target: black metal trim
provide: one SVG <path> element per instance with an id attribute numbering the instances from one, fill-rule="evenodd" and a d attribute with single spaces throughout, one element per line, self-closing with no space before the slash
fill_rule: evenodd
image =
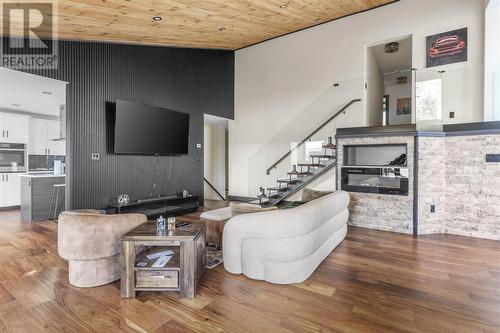
<path id="1" fill-rule="evenodd" d="M 413 179 L 413 235 L 414 237 L 418 236 L 418 226 L 419 222 L 418 205 L 418 181 L 419 159 L 419 137 L 415 135 L 414 142 L 414 156 Z"/>
<path id="2" fill-rule="evenodd" d="M 443 125 L 443 132 L 456 132 L 475 131 L 496 130 L 500 131 L 500 121 L 491 121 L 487 122 L 477 122 L 471 123 L 453 124 Z"/>
<path id="3" fill-rule="evenodd" d="M 483 135 L 493 135 L 500 134 L 500 129 L 483 129 L 481 130 L 476 130 L 460 131 L 448 132 L 447 131 L 446 136 L 452 137 L 457 136 L 464 136 Z"/>
<path id="4" fill-rule="evenodd" d="M 336 155 L 336 167 L 337 165 L 335 172 L 335 188 L 336 190 L 340 189 L 341 186 L 339 184 L 339 161 L 338 159 L 339 155 L 339 141 L 337 135 L 335 135 L 335 139 Z M 342 163 L 343 163 L 345 158 L 342 151 Z"/>
<path id="5" fill-rule="evenodd" d="M 204 177 L 204 180 L 218 196 L 224 201 L 226 201 L 225 197 L 220 194 L 218 190 Z"/>
<path id="6" fill-rule="evenodd" d="M 347 183 L 349 173 L 354 169 L 376 169 L 380 171 L 380 167 L 370 167 L 348 166 L 341 166 L 341 189 L 347 192 L 367 193 L 388 195 L 401 196 L 409 196 L 409 179 L 401 177 L 400 180 L 400 188 L 375 187 L 371 187 L 351 185 Z M 389 167 L 387 168 L 402 169 L 406 169 L 406 167 Z"/>

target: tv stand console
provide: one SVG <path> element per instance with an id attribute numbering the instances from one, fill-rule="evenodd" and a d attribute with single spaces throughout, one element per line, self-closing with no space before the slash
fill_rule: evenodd
<path id="1" fill-rule="evenodd" d="M 121 206 L 118 205 L 114 205 L 110 207 L 116 214 L 137 213 L 141 213 L 145 215 L 150 219 L 155 219 L 161 215 L 165 217 L 174 216 L 178 216 L 194 212 L 199 208 L 199 196 L 193 196 L 182 197 L 174 196 L 160 196 L 158 197 L 141 199 L 133 201 Z"/>

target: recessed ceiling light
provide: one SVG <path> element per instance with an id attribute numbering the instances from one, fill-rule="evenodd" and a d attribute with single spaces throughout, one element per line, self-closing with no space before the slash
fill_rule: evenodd
<path id="1" fill-rule="evenodd" d="M 53 93 L 48 91 L 43 91 L 42 93 L 47 95 L 51 95 Z"/>
<path id="2" fill-rule="evenodd" d="M 287 4 L 283 4 L 281 5 L 280 6 L 281 9 L 286 9 L 287 8 Z"/>
<path id="3" fill-rule="evenodd" d="M 12 104 L 12 106 L 18 107 L 22 106 L 18 104 L 13 103 L 15 104 Z"/>
<path id="4" fill-rule="evenodd" d="M 159 16 L 155 16 L 151 18 L 154 20 L 152 21 L 161 21 L 162 19 L 163 18 Z"/>

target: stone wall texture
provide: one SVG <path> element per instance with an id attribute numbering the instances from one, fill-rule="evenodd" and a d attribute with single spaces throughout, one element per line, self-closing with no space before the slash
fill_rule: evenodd
<path id="1" fill-rule="evenodd" d="M 446 198 L 446 154 L 445 137 L 418 137 L 418 233 L 423 234 L 442 233 L 445 222 L 446 212 L 445 208 Z M 431 205 L 435 205 L 435 212 L 431 214 Z"/>
<path id="2" fill-rule="evenodd" d="M 381 136 L 379 137 L 345 138 L 340 138 L 338 141 L 337 157 L 339 166 L 343 165 L 343 145 L 350 145 L 379 144 L 407 144 L 409 176 L 409 196 L 404 196 L 382 195 L 377 194 L 349 192 L 351 199 L 349 210 L 350 212 L 349 225 L 381 230 L 412 234 L 413 232 L 413 181 L 414 167 L 413 163 L 414 147 L 414 136 Z M 338 175 L 338 188 L 340 189 L 341 167 L 337 169 Z"/>
<path id="3" fill-rule="evenodd" d="M 500 135 L 475 135 L 469 136 L 418 137 L 418 234 L 444 233 L 500 240 L 500 163 L 486 163 L 486 154 L 500 154 Z M 411 234 L 413 230 L 413 190 L 414 172 L 413 153 L 415 148 L 413 136 L 344 138 L 338 140 L 338 165 L 343 166 L 343 145 L 407 143 L 408 149 L 409 184 L 409 196 L 398 196 L 358 193 L 350 192 L 351 200 L 349 225 Z M 435 211 L 431 213 L 431 206 L 435 206 Z M 340 180 L 340 167 L 337 171 Z"/>
<path id="4" fill-rule="evenodd" d="M 446 152 L 446 170 L 445 179 L 446 183 L 443 232 L 453 234 L 500 240 L 500 163 L 486 163 L 486 154 L 500 154 L 500 135 L 482 135 L 480 136 L 458 136 L 445 138 Z"/>

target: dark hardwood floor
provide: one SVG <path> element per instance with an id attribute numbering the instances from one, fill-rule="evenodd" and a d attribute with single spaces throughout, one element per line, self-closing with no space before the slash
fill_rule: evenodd
<path id="1" fill-rule="evenodd" d="M 31 224 L 20 221 L 18 211 L 0 212 L 0 331 L 15 332 L 275 332 L 436 332 L 485 333 L 500 332 L 500 242 L 447 235 L 422 236 L 417 239 L 405 235 L 355 228 L 350 228 L 347 238 L 321 265 L 306 283 L 286 286 L 274 285 L 227 273 L 221 265 L 207 272 L 200 283 L 199 294 L 194 300 L 181 299 L 174 293 L 139 293 L 137 299 L 121 300 L 118 282 L 97 288 L 81 289 L 68 284 L 67 263 L 57 255 L 57 225 L 51 222 Z M 207 201 L 207 206 L 212 207 L 218 205 Z M 197 213 L 189 216 L 198 221 Z"/>

